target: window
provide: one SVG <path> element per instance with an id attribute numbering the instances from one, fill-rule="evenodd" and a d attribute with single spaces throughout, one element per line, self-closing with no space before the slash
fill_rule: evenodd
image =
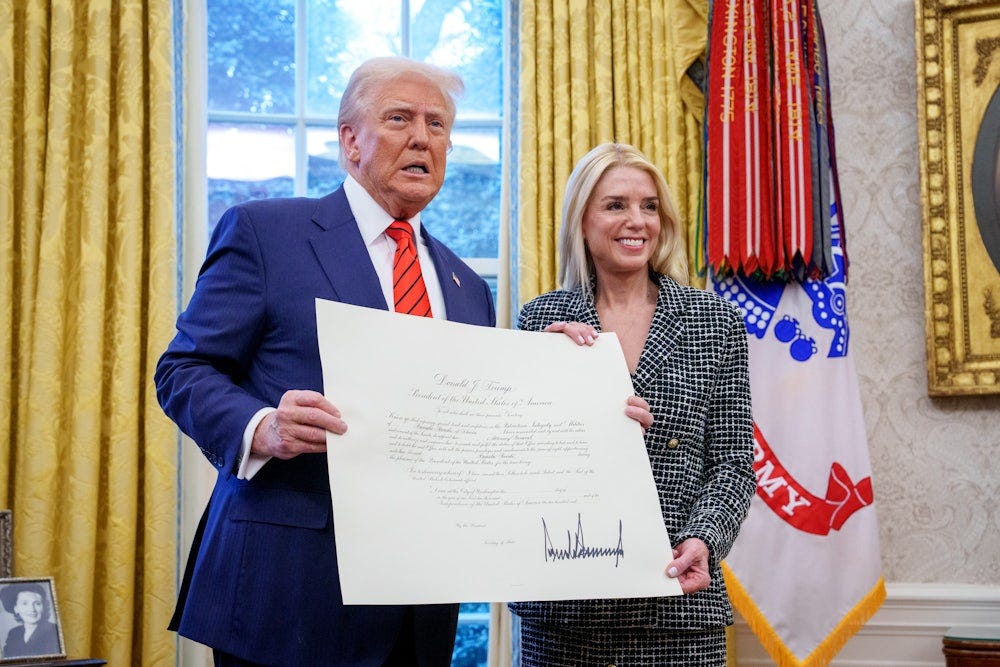
<path id="1" fill-rule="evenodd" d="M 462 75 L 467 89 L 460 99 L 444 186 L 421 216 L 428 229 L 490 281 L 495 293 L 499 244 L 504 57 L 503 36 L 504 2 L 497 0 L 208 0 L 207 173 L 209 227 L 233 204 L 249 199 L 284 196 L 323 196 L 337 187 L 345 175 L 338 163 L 337 109 L 349 75 L 366 58 L 381 55 L 404 55 L 453 69 Z"/>
<path id="2" fill-rule="evenodd" d="M 291 196 L 322 196 L 334 190 L 346 176 L 338 163 L 337 113 L 342 92 L 350 74 L 363 60 L 380 55 L 404 55 L 453 69 L 463 76 L 467 91 L 460 97 L 445 181 L 440 193 L 421 216 L 424 225 L 489 281 L 496 297 L 499 247 L 504 66 L 504 2 L 500 0 L 207 0 L 207 5 L 191 10 L 208 14 L 192 19 L 207 31 L 207 83 L 205 140 L 207 209 L 196 205 L 188 211 L 204 211 L 209 234 L 226 208 L 249 199 Z M 453 667 L 486 666 L 490 606 L 485 603 L 461 604 Z M 199 263 L 205 253 L 192 250 Z M 188 230 L 202 228 L 197 221 Z"/>

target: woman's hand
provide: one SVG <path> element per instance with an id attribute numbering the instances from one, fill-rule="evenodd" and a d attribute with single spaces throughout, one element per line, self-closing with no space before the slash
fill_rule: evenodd
<path id="1" fill-rule="evenodd" d="M 709 569 L 709 551 L 707 545 L 701 540 L 697 538 L 689 538 L 676 546 L 673 551 L 674 559 L 668 565 L 666 572 L 669 577 L 678 579 L 683 593 L 688 594 L 706 589 L 711 581 Z"/>
<path id="2" fill-rule="evenodd" d="M 627 398 L 626 415 L 639 423 L 642 429 L 644 435 L 653 422 L 653 418 L 649 405 L 645 400 L 638 396 L 631 396 Z"/>
<path id="3" fill-rule="evenodd" d="M 593 345 L 599 335 L 594 327 L 578 322 L 567 322 L 562 321 L 552 323 L 543 330 L 546 332 L 564 333 L 579 345 Z"/>

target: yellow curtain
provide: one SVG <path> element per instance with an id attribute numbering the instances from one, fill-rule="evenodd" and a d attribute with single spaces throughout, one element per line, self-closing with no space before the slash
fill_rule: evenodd
<path id="1" fill-rule="evenodd" d="M 174 86 L 171 0 L 0 0 L 0 371 L 0 433 L 6 447 L 0 457 L 0 503 L 13 510 L 15 577 L 53 577 L 67 654 L 105 658 L 110 665 L 174 665 L 175 639 L 166 629 L 175 595 L 176 549 L 176 432 L 158 408 L 151 379 L 155 359 L 169 338 L 176 309 Z"/>
<path id="2" fill-rule="evenodd" d="M 519 102 L 518 296 L 520 303 L 557 286 L 558 268 L 556 245 L 565 183 L 576 161 L 597 144 L 613 140 L 638 146 L 664 173 L 683 218 L 692 228 L 697 214 L 701 168 L 701 120 L 704 102 L 700 91 L 685 73 L 704 53 L 706 41 L 707 0 L 524 0 L 520 3 Z M 689 254 L 696 249 L 689 242 Z"/>

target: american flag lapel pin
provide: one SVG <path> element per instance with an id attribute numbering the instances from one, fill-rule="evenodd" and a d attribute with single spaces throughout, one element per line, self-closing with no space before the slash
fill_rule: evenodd
<path id="1" fill-rule="evenodd" d="M 459 279 L 456 274 L 453 271 L 451 276 L 453 280 L 458 287 L 461 287 L 461 283 Z"/>

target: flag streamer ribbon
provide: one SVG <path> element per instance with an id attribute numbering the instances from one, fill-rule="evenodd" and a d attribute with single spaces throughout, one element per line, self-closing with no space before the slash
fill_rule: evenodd
<path id="1" fill-rule="evenodd" d="M 703 208 L 707 263 L 718 276 L 736 272 L 759 279 L 821 279 L 833 272 L 830 225 L 831 188 L 837 187 L 833 157 L 833 140 L 824 36 L 815 0 L 713 0 L 710 13 L 705 131 L 705 204 Z"/>

